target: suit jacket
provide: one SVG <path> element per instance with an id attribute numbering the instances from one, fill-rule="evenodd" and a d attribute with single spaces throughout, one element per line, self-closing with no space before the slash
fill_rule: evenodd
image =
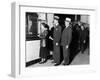
<path id="1" fill-rule="evenodd" d="M 85 30 L 80 30 L 80 36 L 79 37 L 80 41 L 82 41 L 86 40 L 86 30 L 84 29 Z"/>
<path id="2" fill-rule="evenodd" d="M 69 45 L 71 41 L 72 35 L 72 30 L 69 26 L 68 28 L 65 28 L 62 33 L 61 41 L 61 45 L 64 46 Z"/>
<path id="3" fill-rule="evenodd" d="M 53 43 L 55 46 L 56 43 L 60 44 L 61 34 L 61 26 L 59 25 L 57 25 L 55 29 L 54 27 L 53 36 Z"/>

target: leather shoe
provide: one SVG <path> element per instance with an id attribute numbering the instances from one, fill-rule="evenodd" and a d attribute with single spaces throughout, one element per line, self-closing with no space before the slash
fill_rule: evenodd
<path id="1" fill-rule="evenodd" d="M 69 63 L 65 64 L 67 63 L 63 63 L 64 67 L 65 65 L 69 65 Z"/>
<path id="2" fill-rule="evenodd" d="M 47 63 L 45 62 L 48 60 L 44 60 L 44 61 L 39 62 L 39 64 Z"/>
<path id="3" fill-rule="evenodd" d="M 53 60 L 51 63 L 55 63 Z"/>
<path id="4" fill-rule="evenodd" d="M 56 64 L 53 66 L 57 66 L 61 64 Z"/>

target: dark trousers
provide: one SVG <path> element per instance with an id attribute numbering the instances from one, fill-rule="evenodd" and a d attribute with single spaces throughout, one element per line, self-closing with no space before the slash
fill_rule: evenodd
<path id="1" fill-rule="evenodd" d="M 84 49 L 84 45 L 85 45 L 83 41 L 80 41 L 80 49 L 83 54 L 85 47 Z"/>
<path id="2" fill-rule="evenodd" d="M 53 58 L 55 63 L 60 64 L 60 46 L 58 46 L 54 45 L 54 49 Z"/>
<path id="3" fill-rule="evenodd" d="M 65 49 L 67 48 L 64 46 L 63 47 L 63 54 L 64 62 L 65 64 L 69 64 L 69 48 Z"/>

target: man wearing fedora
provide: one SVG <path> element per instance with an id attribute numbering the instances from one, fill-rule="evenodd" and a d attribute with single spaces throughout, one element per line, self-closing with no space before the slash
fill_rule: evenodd
<path id="1" fill-rule="evenodd" d="M 70 18 L 66 18 L 65 21 L 65 27 L 62 33 L 61 41 L 61 45 L 63 49 L 63 56 L 64 60 L 63 61 L 63 65 L 68 65 L 69 63 L 69 46 L 71 42 L 72 32 L 72 30 L 70 26 L 71 19 Z"/>
<path id="2" fill-rule="evenodd" d="M 53 66 L 57 66 L 60 65 L 60 46 L 61 32 L 61 26 L 59 24 L 59 17 L 58 16 L 54 16 L 54 27 L 53 38 L 53 42 L 54 50 L 53 57 L 55 65 Z"/>

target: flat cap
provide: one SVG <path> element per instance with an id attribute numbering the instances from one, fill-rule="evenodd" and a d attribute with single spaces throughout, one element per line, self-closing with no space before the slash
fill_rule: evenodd
<path id="1" fill-rule="evenodd" d="M 54 16 L 54 20 L 55 19 L 59 20 L 59 17 L 58 16 Z"/>
<path id="2" fill-rule="evenodd" d="M 65 21 L 71 22 L 71 19 L 70 18 L 66 18 Z"/>

